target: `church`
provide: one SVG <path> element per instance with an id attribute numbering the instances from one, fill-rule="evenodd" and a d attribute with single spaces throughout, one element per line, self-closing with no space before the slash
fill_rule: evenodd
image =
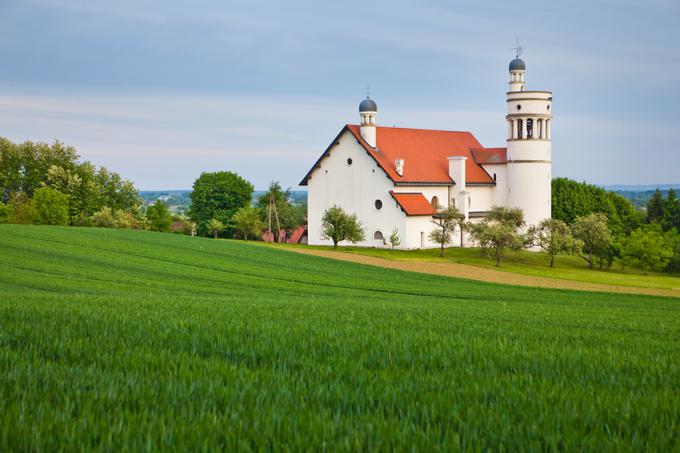
<path id="1" fill-rule="evenodd" d="M 439 246 L 429 240 L 429 234 L 435 227 L 431 220 L 438 208 L 454 206 L 471 222 L 480 221 L 492 206 L 518 207 L 523 210 L 527 225 L 534 225 L 551 216 L 551 159 L 552 93 L 548 91 L 525 90 L 525 62 L 518 56 L 509 63 L 509 85 L 506 120 L 507 132 L 506 147 L 486 148 L 469 132 L 417 129 L 379 126 L 377 103 L 368 97 L 359 104 L 360 125 L 346 124 L 299 184 L 308 187 L 308 243 L 314 245 L 332 245 L 331 241 L 321 239 L 321 220 L 325 210 L 335 204 L 348 213 L 356 214 L 365 231 L 365 240 L 355 245 L 370 247 L 386 247 L 391 233 L 396 229 L 401 240 L 400 249 L 432 248 Z M 454 241 L 454 245 L 469 243 L 470 239 L 464 236 L 462 241 Z"/>

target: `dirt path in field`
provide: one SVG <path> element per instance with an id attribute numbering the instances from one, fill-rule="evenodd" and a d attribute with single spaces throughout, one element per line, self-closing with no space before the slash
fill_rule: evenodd
<path id="1" fill-rule="evenodd" d="M 399 261 L 343 252 L 328 250 L 319 250 L 303 248 L 287 248 L 287 250 L 299 253 L 382 267 L 401 270 L 496 283 L 523 286 L 591 291 L 624 293 L 680 297 L 680 289 L 666 289 L 631 287 L 565 280 L 526 275 L 457 263 L 447 262 L 407 261 Z"/>

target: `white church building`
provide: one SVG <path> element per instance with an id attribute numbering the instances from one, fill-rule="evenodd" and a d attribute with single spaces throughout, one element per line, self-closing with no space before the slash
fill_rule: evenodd
<path id="1" fill-rule="evenodd" d="M 301 185 L 308 187 L 308 243 L 315 245 L 332 245 L 331 241 L 321 239 L 321 219 L 325 210 L 335 204 L 350 214 L 356 214 L 364 229 L 366 240 L 356 245 L 372 247 L 386 247 L 390 234 L 396 228 L 401 241 L 399 248 L 410 249 L 438 247 L 427 238 L 435 226 L 431 221 L 437 206 L 446 207 L 453 205 L 472 222 L 482 219 L 492 206 L 518 207 L 523 210 L 527 225 L 534 225 L 551 215 L 551 156 L 552 92 L 525 90 L 525 62 L 518 57 L 511 61 L 509 67 L 509 90 L 507 94 L 507 139 L 505 148 L 484 148 L 471 132 L 416 129 L 378 126 L 376 102 L 368 97 L 359 104 L 360 125 L 345 125 L 303 179 Z"/>

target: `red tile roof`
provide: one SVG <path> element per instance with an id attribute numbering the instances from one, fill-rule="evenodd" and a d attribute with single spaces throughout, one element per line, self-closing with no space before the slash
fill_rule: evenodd
<path id="1" fill-rule="evenodd" d="M 393 181 L 400 183 L 429 183 L 450 184 L 452 180 L 449 175 L 449 165 L 447 157 L 452 156 L 463 156 L 468 157 L 466 164 L 466 183 L 493 183 L 491 176 L 479 165 L 475 163 L 469 149 L 483 147 L 470 132 L 463 132 L 386 127 L 377 127 L 376 133 L 377 139 L 377 148 L 373 149 L 361 139 L 358 125 L 349 125 L 348 128 L 359 140 Z M 404 159 L 404 174 L 400 177 L 396 172 L 395 163 L 396 159 Z"/>
<path id="2" fill-rule="evenodd" d="M 410 216 L 427 215 L 432 215 L 437 212 L 422 193 L 396 193 L 390 190 L 390 194 L 395 200 L 406 214 Z"/>
<path id="3" fill-rule="evenodd" d="M 507 163 L 507 148 L 472 148 L 470 150 L 474 159 L 476 163 L 481 164 L 500 164 Z"/>
<path id="4" fill-rule="evenodd" d="M 452 183 L 449 173 L 448 156 L 468 156 L 466 163 L 466 184 L 494 184 L 493 179 L 474 158 L 470 148 L 484 149 L 470 132 L 464 132 L 386 127 L 377 127 L 377 148 L 372 148 L 361 138 L 359 125 L 346 125 L 340 132 L 326 151 L 307 174 L 299 185 L 307 185 L 307 181 L 322 159 L 345 131 L 349 130 L 366 151 L 378 164 L 393 182 L 400 185 L 417 184 L 448 185 Z M 398 159 L 404 159 L 404 174 L 400 177 L 396 172 L 395 161 Z"/>

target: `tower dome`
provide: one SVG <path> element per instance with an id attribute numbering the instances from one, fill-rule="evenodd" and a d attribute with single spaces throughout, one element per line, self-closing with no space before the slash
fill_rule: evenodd
<path id="1" fill-rule="evenodd" d="M 522 59 L 518 58 L 515 58 L 510 62 L 509 67 L 509 71 L 524 71 L 525 69 L 525 63 Z"/>
<path id="2" fill-rule="evenodd" d="M 360 114 L 362 112 L 377 112 L 377 105 L 374 100 L 370 99 L 371 98 L 367 96 L 360 104 L 359 107 Z"/>

